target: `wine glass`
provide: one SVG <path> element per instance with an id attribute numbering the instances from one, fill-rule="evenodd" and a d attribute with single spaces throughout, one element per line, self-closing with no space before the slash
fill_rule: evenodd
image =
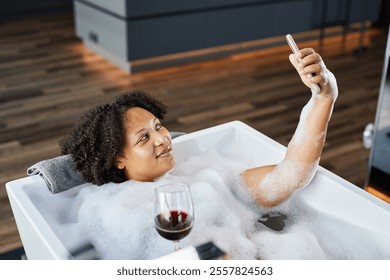
<path id="1" fill-rule="evenodd" d="M 191 193 L 188 185 L 174 183 L 176 184 L 168 184 L 160 186 L 155 189 L 154 203 L 155 227 L 158 233 L 164 238 L 173 241 L 175 250 L 180 249 L 179 245 L 179 241 L 188 235 L 193 227 L 194 219 L 194 213 Z"/>

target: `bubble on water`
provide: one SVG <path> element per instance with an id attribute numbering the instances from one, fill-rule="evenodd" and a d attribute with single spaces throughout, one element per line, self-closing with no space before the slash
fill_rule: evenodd
<path id="1" fill-rule="evenodd" d="M 300 225 L 293 225 L 284 231 L 280 232 L 262 231 L 254 235 L 252 238 L 255 241 L 258 248 L 258 256 L 262 259 L 326 259 L 326 254 L 320 246 L 316 237 L 309 229 L 307 229 Z"/>
<path id="2" fill-rule="evenodd" d="M 317 236 L 319 243 L 327 255 L 327 259 L 390 259 L 390 251 L 386 248 L 390 248 L 390 236 L 384 233 L 352 223 L 339 217 L 320 215 L 317 213 L 311 213 L 310 218 L 297 217 L 297 222 L 304 225 L 311 230 L 312 233 Z"/>

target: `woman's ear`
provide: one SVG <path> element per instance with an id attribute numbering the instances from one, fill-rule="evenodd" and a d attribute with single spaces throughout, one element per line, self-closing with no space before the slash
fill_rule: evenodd
<path id="1" fill-rule="evenodd" d="M 123 160 L 122 162 L 122 158 L 118 156 L 115 161 L 115 165 L 117 169 L 124 169 L 125 166 Z"/>

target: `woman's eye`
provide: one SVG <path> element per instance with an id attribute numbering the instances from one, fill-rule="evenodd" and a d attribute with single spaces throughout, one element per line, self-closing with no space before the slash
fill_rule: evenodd
<path id="1" fill-rule="evenodd" d="M 162 128 L 162 124 L 161 123 L 157 123 L 156 126 L 156 130 L 158 130 Z"/>
<path id="2" fill-rule="evenodd" d="M 149 134 L 143 134 L 139 140 L 139 142 L 147 140 L 149 136 L 147 135 Z"/>

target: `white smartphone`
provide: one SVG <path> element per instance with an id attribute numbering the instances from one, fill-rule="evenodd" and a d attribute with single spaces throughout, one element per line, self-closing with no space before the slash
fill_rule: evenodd
<path id="1" fill-rule="evenodd" d="M 291 49 L 294 54 L 295 54 L 300 51 L 299 50 L 299 49 L 293 38 L 290 34 L 287 34 L 286 37 L 287 42 Z M 319 84 L 313 84 L 311 89 L 315 92 L 314 93 L 318 94 L 320 93 L 320 89 L 318 85 Z M 308 75 L 310 78 L 314 76 L 312 74 L 308 74 Z"/>

